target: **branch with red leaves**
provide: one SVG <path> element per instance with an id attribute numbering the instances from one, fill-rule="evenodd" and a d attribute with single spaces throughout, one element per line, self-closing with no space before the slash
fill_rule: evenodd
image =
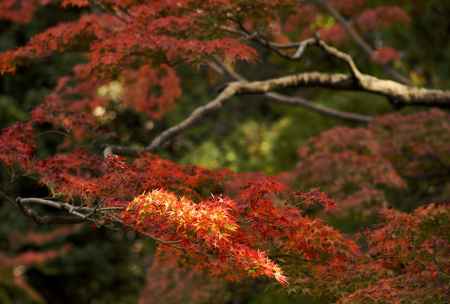
<path id="1" fill-rule="evenodd" d="M 102 216 L 112 212 L 119 212 L 124 211 L 124 207 L 107 207 L 99 208 L 98 206 L 93 208 L 82 206 L 76 206 L 68 203 L 38 198 L 25 198 L 17 197 L 16 202 L 23 213 L 38 224 L 76 224 L 86 222 L 90 222 L 101 227 L 104 223 Z M 40 215 L 33 209 L 27 206 L 28 204 L 32 204 L 50 207 L 56 209 L 65 211 L 67 214 L 59 215 Z M 146 235 L 151 238 L 160 243 L 173 246 L 180 241 L 177 240 L 169 241 L 163 240 L 157 237 L 147 233 Z M 119 219 L 113 217 L 118 223 L 123 224 Z"/>

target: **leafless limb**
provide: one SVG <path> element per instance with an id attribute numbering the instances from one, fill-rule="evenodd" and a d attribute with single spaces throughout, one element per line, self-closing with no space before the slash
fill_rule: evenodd
<path id="1" fill-rule="evenodd" d="M 355 91 L 360 91 L 386 97 L 393 104 L 399 106 L 422 106 L 446 108 L 450 107 L 450 91 L 434 89 L 419 88 L 402 84 L 398 82 L 379 78 L 363 73 L 358 69 L 351 56 L 333 47 L 316 37 L 314 44 L 310 43 L 307 45 L 316 45 L 327 54 L 332 57 L 344 62 L 350 70 L 350 74 L 316 72 L 318 71 L 307 72 L 260 81 L 237 81 L 229 83 L 218 96 L 206 104 L 195 109 L 186 119 L 164 131 L 154 138 L 149 145 L 141 149 L 116 146 L 111 146 L 105 149 L 105 156 L 109 153 L 137 153 L 143 151 L 153 152 L 171 139 L 188 129 L 211 113 L 221 108 L 226 101 L 234 96 L 246 94 L 264 94 L 269 93 L 277 98 L 282 99 L 286 102 L 294 103 L 293 98 L 282 98 L 273 91 L 289 88 L 309 88 L 316 87 L 334 90 Z"/>
<path id="2" fill-rule="evenodd" d="M 326 0 L 314 0 L 314 2 L 320 6 L 324 10 L 328 13 L 336 20 L 340 23 L 351 39 L 372 59 L 374 52 L 374 48 L 367 43 L 361 36 L 349 21 L 345 19 L 335 7 Z M 383 66 L 386 72 L 395 79 L 400 82 L 404 84 L 410 84 L 410 80 L 405 77 L 392 68 L 389 64 L 384 64 Z"/>
<path id="3" fill-rule="evenodd" d="M 317 38 L 316 41 L 316 45 L 320 47 L 324 52 L 344 62 L 348 66 L 352 76 L 353 76 L 358 83 L 361 83 L 363 80 L 363 75 L 359 70 L 356 65 L 352 57 L 348 54 L 341 51 L 336 48 L 329 45 L 323 41 Z"/>
<path id="4" fill-rule="evenodd" d="M 38 224 L 75 224 L 88 221 L 97 224 L 99 223 L 92 216 L 99 213 L 103 214 L 107 212 L 123 211 L 125 209 L 121 207 L 105 207 L 101 208 L 97 207 L 91 208 L 92 207 L 76 206 L 68 203 L 45 199 L 39 198 L 25 198 L 17 197 L 16 202 L 23 213 L 33 219 Z M 40 215 L 33 209 L 26 205 L 35 204 L 49 207 L 68 212 L 64 215 Z M 154 239 L 155 241 L 172 246 L 180 242 L 179 240 L 164 240 L 147 233 L 146 235 Z M 123 224 L 118 218 L 116 222 Z"/>
<path id="5" fill-rule="evenodd" d="M 265 96 L 276 102 L 283 104 L 291 105 L 300 106 L 318 113 L 336 118 L 354 122 L 363 123 L 369 123 L 373 118 L 365 115 L 358 114 L 335 110 L 327 107 L 315 104 L 308 100 L 304 98 L 297 96 L 290 96 L 272 92 L 262 94 Z M 219 69 L 226 73 L 237 81 L 241 81 L 248 82 L 244 77 L 228 66 L 217 60 L 217 64 Z"/>
<path id="6" fill-rule="evenodd" d="M 32 219 L 35 223 L 40 224 L 75 224 L 85 222 L 85 219 L 81 218 L 77 216 L 69 215 L 39 215 L 37 212 L 25 205 L 25 201 L 20 197 L 16 199 L 17 204 L 21 210 L 24 214 Z"/>
<path id="7" fill-rule="evenodd" d="M 96 222 L 92 217 L 95 213 L 99 213 L 113 211 L 122 210 L 123 208 L 116 207 L 100 208 L 93 208 L 77 206 L 67 203 L 56 201 L 39 198 L 25 198 L 17 197 L 16 202 L 23 213 L 33 219 L 37 224 L 71 224 L 84 222 L 88 221 L 96 223 Z M 42 216 L 26 205 L 35 204 L 50 207 L 56 209 L 65 211 L 68 214 L 60 215 L 48 215 Z"/>

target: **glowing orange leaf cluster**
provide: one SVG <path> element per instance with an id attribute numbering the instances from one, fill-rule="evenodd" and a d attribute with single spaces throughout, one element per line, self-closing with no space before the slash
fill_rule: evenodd
<path id="1" fill-rule="evenodd" d="M 154 235 L 166 241 L 179 241 L 178 245 L 202 263 L 213 273 L 222 273 L 231 278 L 238 278 L 243 275 L 273 277 L 282 284 L 286 284 L 286 280 L 280 268 L 269 259 L 263 252 L 255 250 L 244 244 L 239 242 L 238 235 L 238 225 L 229 210 L 235 208 L 233 201 L 223 198 L 213 199 L 196 204 L 184 197 L 178 198 L 173 194 L 159 190 L 155 190 L 150 193 L 136 197 L 128 207 L 124 215 L 124 222 L 147 234 Z"/>

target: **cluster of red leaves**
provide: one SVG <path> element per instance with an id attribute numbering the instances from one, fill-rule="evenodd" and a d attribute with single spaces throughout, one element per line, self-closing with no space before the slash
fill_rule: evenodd
<path id="1" fill-rule="evenodd" d="M 346 34 L 341 25 L 335 22 L 324 27 L 318 21 L 322 16 L 320 10 L 311 5 L 298 3 L 292 0 L 264 1 L 205 1 L 191 0 L 173 2 L 173 1 L 104 1 L 97 1 L 105 10 L 104 15 L 85 15 L 78 20 L 57 25 L 34 37 L 23 47 L 0 54 L 0 73 L 10 73 L 15 71 L 17 65 L 23 64 L 32 59 L 47 57 L 53 54 L 75 49 L 85 51 L 90 61 L 81 68 L 84 76 L 109 77 L 127 66 L 142 66 L 146 60 L 151 62 L 158 58 L 159 63 L 173 64 L 181 60 L 186 62 L 195 63 L 208 56 L 217 55 L 233 60 L 250 60 L 256 57 L 256 51 L 231 36 L 226 29 L 233 25 L 229 20 L 241 20 L 255 25 L 263 23 L 277 25 L 271 29 L 300 28 L 300 36 L 305 38 L 318 31 L 323 39 L 337 43 L 346 40 Z M 400 6 L 380 6 L 363 10 L 364 1 L 352 0 L 350 1 L 331 1 L 331 5 L 350 18 L 364 31 L 371 31 L 397 24 L 409 24 L 409 15 Z M 2 4 L 8 8 L 24 7 L 20 11 L 26 12 L 27 16 L 31 16 L 38 1 L 19 1 L 20 5 L 15 5 L 16 1 L 3 1 Z M 296 7 L 300 12 L 287 19 L 282 27 L 278 24 L 275 12 L 285 6 Z M 86 7 L 92 5 L 87 0 L 63 1 L 62 6 Z"/>
<path id="2" fill-rule="evenodd" d="M 161 1 L 127 2 L 127 12 L 123 12 L 123 5 L 108 1 L 100 1 L 105 6 L 112 10 L 102 15 L 84 15 L 78 20 L 60 24 L 35 36 L 23 47 L 0 54 L 0 73 L 10 73 L 15 71 L 16 65 L 22 64 L 31 59 L 47 57 L 53 54 L 75 49 L 87 52 L 89 61 L 82 69 L 85 76 L 91 75 L 108 77 L 115 73 L 118 69 L 132 65 L 142 66 L 146 59 L 151 62 L 155 57 L 159 57 L 163 63 L 175 63 L 179 60 L 194 63 L 206 56 L 217 55 L 226 56 L 230 59 L 250 60 L 257 55 L 254 50 L 233 38 L 225 37 L 227 33 L 221 28 L 229 23 L 224 16 L 247 14 L 252 10 L 243 10 L 247 6 L 252 6 L 248 0 L 237 3 L 226 1 Z M 257 13 L 266 12 L 265 8 L 279 5 L 280 0 L 272 4 L 261 2 Z M 84 1 L 64 1 L 63 5 L 73 5 L 81 7 L 88 4 Z"/>
<path id="3" fill-rule="evenodd" d="M 6 20 L 17 23 L 26 23 L 30 21 L 39 5 L 43 5 L 48 4 L 49 0 L 5 0 L 0 2 L 0 20 Z"/>
<path id="4" fill-rule="evenodd" d="M 406 25 L 410 23 L 410 18 L 403 8 L 396 6 L 380 6 L 375 8 L 366 10 L 359 15 L 356 19 L 356 22 L 361 29 L 365 31 L 371 31 L 388 27 L 394 24 L 401 24 Z"/>
<path id="5" fill-rule="evenodd" d="M 362 238 L 368 250 L 345 263 L 337 261 L 331 261 L 333 268 L 328 265 L 319 265 L 313 271 L 312 280 L 301 280 L 299 288 L 304 292 L 315 294 L 334 295 L 333 300 L 340 304 L 371 303 L 413 303 L 418 300 L 422 303 L 446 303 L 448 298 L 450 278 L 449 274 L 450 266 L 449 261 L 450 249 L 449 236 L 450 210 L 449 205 L 439 205 L 431 204 L 415 211 L 411 214 L 385 209 L 380 212 L 382 221 L 376 229 L 368 230 Z"/>
<path id="6" fill-rule="evenodd" d="M 14 164 L 17 164 L 25 168 L 29 168 L 31 159 L 35 148 L 34 131 L 31 123 L 17 123 L 3 130 L 0 134 L 0 162 L 3 162 L 5 165 L 10 166 Z"/>
<path id="7" fill-rule="evenodd" d="M 347 240 L 339 233 L 318 220 L 311 219 L 303 215 L 297 208 L 288 206 L 277 196 L 288 190 L 285 185 L 261 175 L 250 176 L 235 174 L 228 172 L 213 172 L 190 166 L 181 166 L 145 153 L 130 163 L 116 155 L 103 159 L 79 149 L 70 153 L 54 155 L 45 159 L 28 159 L 29 165 L 23 169 L 38 175 L 40 181 L 49 187 L 55 196 L 62 196 L 66 199 L 82 198 L 85 203 L 103 201 L 105 205 L 126 207 L 123 217 L 124 223 L 136 230 L 162 240 L 181 242 L 176 244 L 194 259 L 194 264 L 215 274 L 221 274 L 230 279 L 261 276 L 272 277 L 284 285 L 286 280 L 279 266 L 268 258 L 275 253 L 274 249 L 300 255 L 312 264 L 321 262 L 332 257 L 345 259 L 352 255 L 356 248 L 353 243 Z M 208 193 L 226 190 L 234 197 L 233 201 L 225 197 L 205 199 L 205 188 Z M 309 199 L 324 199 L 318 193 L 305 196 Z M 180 198 L 171 192 L 187 196 Z M 327 205 L 332 204 L 327 200 L 322 202 Z M 163 191 L 154 189 L 168 189 Z"/>
<path id="8" fill-rule="evenodd" d="M 148 114 L 152 118 L 158 118 L 173 106 L 176 100 L 181 94 L 180 84 L 176 73 L 173 69 L 166 65 L 162 65 L 159 69 L 152 69 L 149 65 L 145 65 L 136 71 L 126 71 L 124 74 L 124 81 L 125 93 L 123 98 L 125 103 L 140 112 Z"/>
<path id="9" fill-rule="evenodd" d="M 264 253 L 248 246 L 231 240 L 229 235 L 235 231 L 237 227 L 228 210 L 231 206 L 231 202 L 227 206 L 225 199 L 212 199 L 195 204 L 191 200 L 183 198 L 178 199 L 175 195 L 165 192 L 153 190 L 150 194 L 138 196 L 141 192 L 160 188 L 164 188 L 198 197 L 194 190 L 202 184 L 208 184 L 216 179 L 215 175 L 194 167 L 185 167 L 148 155 L 143 155 L 130 164 L 116 156 L 110 156 L 104 160 L 79 149 L 69 154 L 58 154 L 42 160 L 29 160 L 32 166 L 25 168 L 39 175 L 40 181 L 49 187 L 55 196 L 63 196 L 67 199 L 82 198 L 85 203 L 104 200 L 106 205 L 127 207 L 123 220 L 125 224 L 145 234 L 166 240 L 181 239 L 180 246 L 198 261 L 203 261 L 204 267 L 217 273 L 229 273 L 229 279 L 241 277 L 232 272 L 232 268 L 237 266 L 240 271 L 252 276 L 264 275 L 273 277 L 283 283 L 285 280 L 278 266 L 269 260 Z M 212 250 L 218 250 L 218 260 L 208 260 Z M 137 196 L 129 205 L 128 200 Z"/>
<path id="10" fill-rule="evenodd" d="M 282 253 L 291 256 L 298 256 L 305 261 L 299 269 L 310 269 L 304 273 L 294 275 L 296 281 L 306 282 L 312 278 L 307 273 L 324 273 L 338 272 L 354 259 L 357 249 L 355 245 L 340 234 L 319 220 L 310 218 L 302 214 L 298 208 L 287 205 L 289 189 L 282 183 L 259 174 L 235 174 L 228 172 L 216 173 L 190 166 L 181 166 L 145 153 L 131 162 L 117 156 L 110 156 L 104 159 L 80 150 L 65 154 L 57 154 L 46 159 L 32 159 L 30 149 L 24 152 L 13 152 L 19 163 L 26 163 L 24 169 L 39 175 L 41 182 L 45 184 L 57 195 L 67 199 L 81 198 L 86 202 L 103 201 L 105 205 L 126 207 L 123 217 L 124 223 L 140 232 L 164 241 L 174 241 L 197 267 L 231 279 L 258 276 L 272 277 L 284 284 L 285 279 L 278 265 L 268 258 Z M 448 114 L 437 111 L 402 117 L 388 116 L 373 124 L 370 129 L 337 129 L 326 132 L 301 149 L 300 154 L 304 159 L 298 168 L 297 177 L 306 173 L 306 180 L 315 186 L 329 175 L 330 180 L 324 182 L 331 194 L 338 195 L 350 184 L 359 188 L 345 197 L 340 198 L 339 202 L 358 200 L 348 205 L 356 206 L 369 197 L 383 192 L 375 186 L 403 187 L 404 183 L 388 160 L 383 155 L 404 151 L 404 145 L 411 142 L 420 143 L 419 138 L 402 142 L 387 134 L 393 118 L 396 122 L 396 128 L 406 139 L 409 132 L 417 134 L 417 128 L 409 127 L 412 119 L 415 124 L 432 128 L 433 132 L 425 132 L 428 144 L 438 135 L 448 128 Z M 334 203 L 317 190 L 296 195 L 304 203 L 316 202 L 330 208 Z M 445 157 L 447 150 L 415 148 L 414 152 L 419 156 L 428 155 L 432 152 Z M 232 200 L 224 197 L 205 199 L 204 186 L 211 192 L 230 194 Z M 380 136 L 391 139 L 391 144 L 380 144 L 377 140 Z M 1 137 L 6 137 L 11 131 L 7 129 Z M 28 141 L 33 136 L 25 136 L 22 141 Z M 330 172 L 326 176 L 319 172 Z"/>
<path id="11" fill-rule="evenodd" d="M 152 67 L 145 65 L 137 70 L 128 69 L 123 71 L 115 82 L 99 81 L 91 79 L 84 79 L 80 73 L 81 66 L 75 67 L 75 74 L 71 76 L 61 77 L 53 91 L 46 97 L 44 101 L 31 112 L 31 121 L 36 124 L 50 123 L 55 128 L 61 129 L 71 136 L 68 140 L 79 141 L 98 137 L 108 130 L 107 123 L 115 118 L 117 113 L 128 107 L 147 114 L 154 119 L 158 119 L 170 109 L 181 94 L 180 84 L 176 72 L 168 66 Z M 106 94 L 100 94 L 102 85 L 106 90 Z M 111 83 L 116 86 L 111 88 Z"/>
<path id="12" fill-rule="evenodd" d="M 310 218 L 302 214 L 299 209 L 285 204 L 290 200 L 288 187 L 278 181 L 259 174 L 236 174 L 228 172 L 213 172 L 190 166 L 181 166 L 148 154 L 143 154 L 131 163 L 115 155 L 104 159 L 83 151 L 75 151 L 67 154 L 58 154 L 42 160 L 28 160 L 27 170 L 33 170 L 55 194 L 69 199 L 78 197 L 87 202 L 104 201 L 105 205 L 127 207 L 123 217 L 125 223 L 134 229 L 159 239 L 169 241 L 180 241 L 177 245 L 193 258 L 195 264 L 216 274 L 228 274 L 228 278 L 237 279 L 245 275 L 273 277 L 284 282 L 281 270 L 267 258 L 278 253 L 301 256 L 312 269 L 328 260 L 327 265 L 332 268 L 341 267 L 357 253 L 356 245 L 346 240 L 342 235 L 319 220 Z M 408 130 L 417 134 L 417 128 L 408 128 L 411 119 L 417 124 L 434 128 L 432 133 L 426 131 L 427 143 L 434 139 L 433 134 L 440 135 L 448 126 L 448 114 L 436 110 L 425 114 L 415 114 L 404 118 L 388 116 L 373 124 L 369 130 L 340 128 L 326 132 L 300 150 L 303 160 L 296 173 L 297 178 L 306 173 L 304 180 L 317 187 L 321 182 L 334 197 L 343 194 L 338 201 L 349 206 L 357 206 L 383 192 L 377 186 L 404 187 L 404 182 L 384 154 L 395 155 L 395 150 L 404 151 L 403 146 L 392 146 L 402 142 L 386 134 L 390 119 L 396 119 L 396 126 L 407 139 Z M 330 199 L 317 191 L 293 194 L 305 204 L 318 203 L 328 208 L 335 205 Z M 228 194 L 230 198 L 204 198 L 211 192 Z M 377 138 L 389 138 L 393 143 L 380 145 Z M 443 156 L 447 153 L 438 150 L 425 150 Z M 404 144 L 421 141 L 405 140 Z M 239 271 L 229 271 L 238 265 Z M 426 153 L 419 149 L 415 149 L 416 153 Z M 326 176 L 320 172 L 330 172 Z M 343 190 L 350 189 L 350 194 Z M 424 124 L 422 120 L 431 121 Z"/>
<path id="13" fill-rule="evenodd" d="M 155 190 L 149 193 L 136 197 L 129 205 L 124 214 L 124 222 L 145 234 L 152 236 L 156 233 L 158 237 L 168 241 L 177 241 L 177 246 L 184 250 L 194 259 L 199 267 L 209 270 L 214 274 L 222 274 L 229 279 L 236 279 L 245 276 L 257 277 L 264 276 L 275 279 L 282 284 L 286 284 L 286 280 L 280 268 L 267 257 L 264 252 L 253 249 L 239 240 L 238 225 L 232 214 L 236 207 L 232 201 L 225 198 L 215 198 L 195 204 L 185 197 L 179 198 L 169 192 Z"/>
<path id="14" fill-rule="evenodd" d="M 89 201 L 94 199 L 93 195 L 97 190 L 97 185 L 94 180 L 99 171 L 100 167 L 103 162 L 102 159 L 83 150 L 76 150 L 70 153 L 54 155 L 46 159 L 40 159 L 33 162 L 32 172 L 38 174 L 40 182 L 48 187 L 55 196 L 61 194 L 70 199 L 75 197 L 79 197 Z"/>
<path id="15" fill-rule="evenodd" d="M 95 131 L 98 126 L 98 122 L 93 112 L 95 108 L 106 104 L 106 100 L 98 97 L 95 93 L 95 88 L 94 84 L 81 83 L 74 86 L 69 85 L 74 81 L 72 77 L 61 77 L 53 92 L 46 97 L 45 100 L 34 109 L 31 114 L 31 121 L 37 124 L 50 123 L 55 128 L 61 129 L 68 133 L 72 134 L 74 138 L 79 140 L 83 138 L 97 135 Z"/>
<path id="16" fill-rule="evenodd" d="M 61 53 L 70 49 L 74 49 L 82 47 L 85 43 L 90 41 L 95 37 L 103 37 L 106 33 L 106 29 L 99 24 L 106 22 L 107 16 L 84 15 L 79 20 L 60 24 L 34 36 L 25 46 L 5 52 L 0 54 L 0 75 L 6 73 L 11 73 L 15 72 L 16 66 L 25 63 L 30 60 L 44 58 L 56 53 Z"/>
<path id="17" fill-rule="evenodd" d="M 398 51 L 395 49 L 391 47 L 383 47 L 375 50 L 372 55 L 372 60 L 378 63 L 382 64 L 386 64 L 392 62 L 390 61 L 395 61 L 400 59 L 400 55 Z"/>
<path id="18" fill-rule="evenodd" d="M 369 207 L 387 205 L 384 189 L 395 189 L 400 190 L 407 187 L 407 181 L 425 178 L 438 180 L 445 168 L 450 168 L 450 146 L 447 139 L 450 128 L 450 117 L 448 113 L 437 110 L 407 115 L 391 114 L 377 118 L 368 128 L 364 129 L 335 128 L 325 132 L 311 140 L 299 149 L 300 162 L 294 171 L 283 176 L 289 183 L 302 190 L 317 187 L 326 192 L 339 203 L 337 212 L 357 209 L 365 213 L 371 214 L 373 209 Z"/>
<path id="19" fill-rule="evenodd" d="M 341 212 L 349 208 L 355 207 L 363 209 L 367 212 L 371 212 L 369 206 L 384 203 L 385 199 L 382 189 L 386 187 L 400 188 L 405 186 L 404 182 L 395 170 L 391 163 L 381 155 L 381 146 L 374 134 L 369 130 L 361 128 L 355 129 L 344 128 L 340 127 L 325 132 L 309 141 L 306 145 L 299 149 L 300 162 L 293 174 L 291 182 L 304 190 L 315 187 L 319 187 L 333 197 L 339 204 L 337 211 Z"/>
<path id="20" fill-rule="evenodd" d="M 450 210 L 449 205 L 431 205 L 417 209 L 412 215 L 392 210 L 382 210 L 382 216 L 386 223 L 374 230 L 367 233 L 368 253 L 369 259 L 366 263 L 367 267 L 374 271 L 366 286 L 342 298 L 338 303 L 412 303 L 419 298 L 421 302 L 440 303 L 446 303 L 450 289 L 450 262 L 449 258 L 450 252 Z"/>
<path id="21" fill-rule="evenodd" d="M 241 181 L 238 174 L 231 174 L 231 186 L 225 185 L 225 189 L 230 189 L 233 200 L 223 197 L 208 199 L 195 203 L 184 197 L 178 197 L 166 191 L 158 190 L 139 196 L 130 203 L 123 216 L 125 223 L 150 236 L 169 242 L 176 242 L 174 247 L 185 251 L 197 267 L 208 270 L 212 274 L 221 275 L 228 279 L 236 280 L 248 276 L 252 277 L 261 276 L 272 277 L 282 284 L 286 284 L 286 279 L 278 265 L 270 260 L 269 256 L 284 253 L 301 257 L 311 268 L 328 260 L 333 259 L 343 262 L 352 257 L 358 250 L 355 244 L 345 238 L 338 232 L 317 219 L 312 219 L 302 214 L 297 208 L 286 205 L 285 200 L 276 196 L 287 190 L 286 186 L 274 180 L 260 175 L 250 178 L 246 174 Z M 236 186 L 237 181 L 241 186 Z"/>
<path id="22" fill-rule="evenodd" d="M 241 229 L 246 232 L 248 240 L 253 244 L 257 244 L 263 248 L 274 248 L 276 254 L 290 254 L 302 258 L 309 267 L 313 268 L 334 258 L 343 261 L 357 253 L 357 249 L 354 243 L 346 239 L 338 232 L 317 219 L 313 219 L 301 213 L 299 209 L 286 203 L 286 199 L 281 196 L 289 192 L 286 186 L 277 181 L 266 177 L 260 176 L 242 184 L 240 191 L 236 196 L 236 201 L 240 210 L 240 216 L 244 218 L 241 225 Z M 293 193 L 294 199 L 299 194 Z M 311 197 L 307 193 L 304 197 Z"/>
<path id="23" fill-rule="evenodd" d="M 376 119 L 370 128 L 376 135 L 382 144 L 382 154 L 391 161 L 401 175 L 410 178 L 423 178 L 424 174 L 427 178 L 431 178 L 446 168 L 450 168 L 450 116 L 446 111 L 434 110 L 408 115 L 400 115 L 392 114 L 383 116 Z"/>
<path id="24" fill-rule="evenodd" d="M 119 98 L 122 103 L 139 111 L 147 113 L 154 119 L 160 118 L 174 103 L 181 93 L 179 82 L 175 71 L 172 67 L 182 61 L 195 64 L 205 58 L 216 55 L 232 60 L 249 60 L 256 57 L 256 51 L 231 36 L 225 28 L 230 25 L 230 18 L 258 20 L 273 13 L 271 9 L 291 1 L 275 1 L 271 4 L 264 1 L 143 1 L 97 1 L 107 10 L 102 14 L 86 14 L 77 20 L 58 24 L 35 36 L 24 46 L 0 54 L 0 74 L 13 73 L 17 66 L 25 64 L 29 61 L 68 51 L 79 51 L 86 55 L 87 63 L 75 67 L 74 76 L 62 78 L 54 92 L 47 97 L 43 104 L 33 111 L 33 121 L 38 123 L 49 122 L 55 126 L 72 132 L 75 138 L 81 139 L 94 130 L 99 118 L 94 115 L 95 108 L 104 109 L 108 104 L 106 98 L 100 98 L 95 90 L 110 79 L 118 79 L 123 93 Z M 86 1 L 63 1 L 62 5 L 81 7 L 92 5 Z M 7 0 L 4 5 L 11 6 Z"/>
<path id="25" fill-rule="evenodd" d="M 105 159 L 94 154 L 91 154 L 84 150 L 75 150 L 69 153 L 59 153 L 44 159 L 36 159 L 30 160 L 31 165 L 25 169 L 29 172 L 38 175 L 40 182 L 46 185 L 54 195 L 60 195 L 69 200 L 76 198 L 81 198 L 87 203 L 102 200 L 116 205 L 122 201 L 122 205 L 145 191 L 162 188 L 197 199 L 201 196 L 202 186 L 213 192 L 216 191 L 215 187 L 220 187 L 220 179 L 223 174 L 219 172 L 215 173 L 196 167 L 179 165 L 149 154 L 143 154 L 130 163 L 123 158 L 116 156 L 110 156 Z"/>
<path id="26" fill-rule="evenodd" d="M 349 22 L 357 26 L 357 30 L 363 33 L 381 30 L 396 25 L 409 25 L 410 21 L 410 16 L 403 8 L 397 5 L 379 5 L 368 9 L 366 1 L 360 0 L 338 0 L 336 1 L 328 1 L 330 6 L 344 16 Z M 341 44 L 347 42 L 349 38 L 347 31 L 339 21 L 334 19 L 325 19 L 324 11 L 318 6 L 308 3 L 298 3 L 296 14 L 292 14 L 286 19 L 281 27 L 293 38 L 293 34 L 301 38 L 299 39 L 306 39 L 318 33 L 323 40 L 334 44 Z M 399 58 L 399 53 L 394 48 L 388 47 L 379 49 L 375 52 L 372 59 L 378 63 L 385 64 Z"/>
<path id="27" fill-rule="evenodd" d="M 318 205 L 319 206 L 323 207 L 326 211 L 330 211 L 335 209 L 336 208 L 336 204 L 328 195 L 323 192 L 319 191 L 319 189 L 313 189 L 307 192 L 298 192 L 297 195 L 301 201 L 301 207 L 304 208 L 310 208 Z"/>

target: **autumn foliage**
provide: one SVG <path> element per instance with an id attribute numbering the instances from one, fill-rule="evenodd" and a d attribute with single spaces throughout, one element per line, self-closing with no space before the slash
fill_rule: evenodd
<path id="1" fill-rule="evenodd" d="M 217 61 L 232 69 L 240 63 L 256 64 L 268 56 L 261 50 L 271 44 L 256 45 L 251 39 L 265 37 L 277 45 L 317 36 L 334 45 L 346 47 L 352 40 L 344 24 L 326 18 L 320 6 L 306 1 L 278 0 L 274 1 L 187 0 L 173 1 L 48 1 L 0 0 L 0 19 L 26 26 L 38 11 L 54 7 L 77 11 L 77 18 L 59 23 L 35 35 L 24 45 L 0 53 L 0 76 L 19 77 L 30 64 L 72 52 L 80 58 L 70 74 L 61 76 L 51 91 L 30 112 L 27 119 L 5 127 L 0 133 L 0 163 L 14 183 L 19 183 L 20 177 L 30 178 L 52 200 L 73 206 L 61 208 L 74 215 L 96 228 L 104 226 L 134 232 L 157 243 L 140 303 L 155 303 L 161 297 L 173 302 L 199 303 L 222 291 L 228 282 L 270 284 L 287 292 L 320 297 L 336 303 L 446 303 L 450 292 L 450 210 L 449 206 L 450 184 L 450 116 L 447 110 L 435 109 L 409 113 L 390 113 L 376 117 L 364 126 L 337 126 L 309 139 L 298 149 L 298 164 L 289 170 L 272 176 L 257 172 L 236 172 L 226 169 L 208 169 L 175 161 L 169 154 L 157 154 L 168 147 L 164 143 L 152 150 L 147 147 L 149 138 L 136 138 L 142 133 L 167 128 L 166 117 L 181 104 L 182 95 L 189 93 L 182 81 L 186 69 L 198 71 Z M 71 253 L 71 246 L 62 245 L 40 251 L 30 249 L 78 232 L 79 226 L 69 226 L 41 233 L 33 232 L 9 237 L 15 245 L 0 249 L 0 268 L 14 277 L 13 281 L 37 301 L 44 299 L 25 280 L 22 269 Z M 367 5 L 366 1 L 327 1 L 362 33 L 410 26 L 412 17 L 402 5 Z M 385 45 L 373 49 L 368 57 L 370 64 L 385 66 L 401 59 L 401 53 L 392 46 Z M 356 214 L 365 227 L 356 234 L 343 232 L 334 223 L 347 220 Z M 45 139 L 53 132 L 62 136 L 47 149 Z M 133 114 L 146 122 L 143 127 L 132 125 Z M 128 124 L 124 132 L 119 117 Z M 124 144 L 128 149 L 113 149 Z"/>

